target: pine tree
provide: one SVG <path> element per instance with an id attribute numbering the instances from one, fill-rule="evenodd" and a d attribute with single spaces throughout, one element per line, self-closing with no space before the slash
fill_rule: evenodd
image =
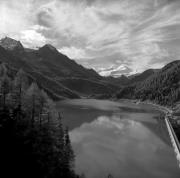
<path id="1" fill-rule="evenodd" d="M 57 163 L 58 167 L 56 168 L 60 169 L 55 171 L 57 175 L 58 174 L 59 175 L 60 173 L 60 176 L 63 176 L 64 166 L 65 161 L 64 150 L 64 132 L 62 123 L 62 119 L 60 115 L 60 113 L 58 113 L 58 125 L 56 129 L 56 136 L 55 134 L 56 140 L 56 145 L 57 151 L 56 153 L 58 158 Z"/>
<path id="2" fill-rule="evenodd" d="M 21 68 L 16 74 L 16 75 L 13 82 L 13 91 L 11 95 L 13 101 L 13 105 L 15 109 L 14 108 L 15 115 L 19 118 L 21 118 L 22 112 L 22 107 L 24 99 L 25 93 L 28 87 L 29 83 L 28 79 L 25 73 Z"/>
<path id="3" fill-rule="evenodd" d="M 48 97 L 46 93 L 42 90 L 41 89 L 39 100 L 40 104 L 39 113 L 39 123 L 41 127 L 42 121 L 42 115 L 44 114 L 48 114 L 49 110 L 48 111 L 48 106 L 47 101 L 48 103 Z"/>
<path id="4" fill-rule="evenodd" d="M 0 89 L 0 93 L 2 101 L 2 105 L 4 109 L 6 106 L 6 102 L 7 96 L 11 89 L 11 86 L 10 79 L 6 74 L 1 78 Z"/>
<path id="5" fill-rule="evenodd" d="M 36 116 L 37 117 L 39 117 L 40 104 L 39 100 L 40 96 L 40 90 L 37 84 L 36 83 L 32 83 L 30 87 L 28 89 L 26 93 L 26 100 L 25 107 L 27 108 L 25 108 L 28 113 L 30 110 L 31 119 L 31 123 L 33 127 L 34 125 Z"/>
<path id="6" fill-rule="evenodd" d="M 1 63 L 0 66 L 0 78 L 7 74 L 7 67 L 5 63 Z"/>
<path id="7" fill-rule="evenodd" d="M 40 93 L 38 100 L 39 104 L 39 114 L 40 112 L 39 118 L 40 124 L 43 118 L 44 121 L 46 119 L 47 122 L 50 123 L 50 118 L 56 118 L 57 116 L 57 111 L 56 111 L 54 102 L 51 100 L 44 90 L 41 90 Z"/>
<path id="8" fill-rule="evenodd" d="M 66 127 L 64 135 L 65 145 L 65 153 L 67 164 L 67 166 L 69 170 L 73 170 L 74 166 L 75 155 L 74 154 L 71 144 L 71 140 L 70 140 L 68 127 Z"/>

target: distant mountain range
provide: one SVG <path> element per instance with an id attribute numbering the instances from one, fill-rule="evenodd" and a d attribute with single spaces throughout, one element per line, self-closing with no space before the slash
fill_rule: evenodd
<path id="1" fill-rule="evenodd" d="M 88 69 L 78 64 L 73 60 L 70 59 L 66 56 L 60 53 L 56 48 L 49 44 L 47 44 L 40 48 L 35 50 L 33 49 L 24 48 L 21 42 L 15 40 L 7 37 L 0 40 L 0 62 L 8 64 L 11 69 L 16 70 L 23 69 L 26 74 L 38 83 L 51 97 L 55 99 L 70 98 L 91 97 L 96 98 L 105 98 L 112 97 L 116 92 L 120 98 L 120 96 L 124 90 L 129 91 L 129 88 L 137 88 L 141 86 L 155 76 L 157 76 L 165 69 L 158 70 L 150 69 L 139 74 L 133 75 L 128 77 L 123 75 L 117 78 L 111 77 L 106 77 L 100 76 L 97 72 L 92 69 Z"/>

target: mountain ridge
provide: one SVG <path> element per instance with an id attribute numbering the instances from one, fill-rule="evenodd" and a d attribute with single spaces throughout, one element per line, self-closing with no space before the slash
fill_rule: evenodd
<path id="1" fill-rule="evenodd" d="M 0 51 L 0 61 L 7 63 L 18 70 L 21 68 L 30 75 L 37 80 L 37 82 L 49 90 L 53 90 L 51 92 L 61 97 L 70 98 L 78 98 L 82 96 L 94 95 L 98 94 L 110 94 L 117 90 L 118 86 L 111 84 L 104 80 L 105 79 L 96 72 L 92 69 L 87 69 L 81 65 L 78 64 L 74 61 L 70 59 L 66 56 L 60 53 L 56 48 L 49 44 L 47 44 L 38 49 L 34 50 L 28 49 L 26 48 L 24 51 L 24 47 L 20 45 L 23 51 L 15 47 L 19 45 L 19 42 L 15 40 L 8 38 L 4 38 L 6 39 L 1 40 Z M 69 89 L 68 86 L 72 86 L 77 84 L 82 86 L 79 92 L 76 87 Z M 62 78 L 66 85 L 62 84 Z M 92 89 L 95 87 L 97 90 Z M 79 81 L 76 79 L 79 78 Z M 14 46 L 11 48 L 9 47 Z"/>
<path id="2" fill-rule="evenodd" d="M 0 41 L 0 47 L 1 45 L 4 49 L 12 51 L 15 50 L 23 51 L 24 49 L 24 48 L 20 41 L 18 41 L 8 37 L 4 37 L 6 38 L 2 38 Z"/>
<path id="3" fill-rule="evenodd" d="M 118 78 L 110 77 L 112 76 L 106 77 L 100 76 L 96 71 L 92 69 L 88 69 L 77 63 L 73 60 L 69 58 L 65 55 L 59 52 L 55 47 L 50 44 L 46 44 L 38 49 L 34 49 L 24 48 L 20 42 L 10 38 L 6 37 L 0 41 L 0 61 L 7 63 L 18 70 L 22 68 L 26 72 L 36 80 L 43 87 L 48 91 L 50 95 L 55 96 L 58 98 L 70 98 L 91 97 L 96 97 L 96 95 L 101 98 L 101 95 L 110 97 L 116 92 L 125 86 L 146 80 L 157 71 L 154 69 L 150 69 L 141 73 L 131 77 L 123 75 Z"/>
<path id="4" fill-rule="evenodd" d="M 176 60 L 176 61 L 171 62 L 166 65 L 161 69 L 156 72 L 145 80 L 141 82 L 128 85 L 123 88 L 117 93 L 116 97 L 119 98 L 137 99 L 144 100 L 149 100 L 159 104 L 164 105 L 173 106 L 177 102 L 180 100 L 180 60 Z"/>

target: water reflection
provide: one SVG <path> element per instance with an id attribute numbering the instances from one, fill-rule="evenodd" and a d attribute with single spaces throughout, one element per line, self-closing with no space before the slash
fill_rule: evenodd
<path id="1" fill-rule="evenodd" d="M 157 111 L 153 106 L 139 104 L 139 105 L 129 102 L 114 102 L 110 101 L 79 99 L 81 100 L 69 100 L 58 103 L 57 107 L 64 117 L 63 124 L 68 126 L 71 131 L 70 136 L 76 156 L 76 170 L 79 174 L 84 173 L 87 178 L 106 178 L 108 174 L 112 174 L 116 178 L 175 178 L 179 177 L 180 172 L 178 168 L 176 160 L 164 122 L 158 120 L 159 111 Z"/>
<path id="2" fill-rule="evenodd" d="M 71 131 L 71 138 L 76 155 L 76 171 L 79 173 L 85 173 L 87 178 L 105 178 L 110 172 L 114 177 L 121 178 L 121 177 L 126 178 L 136 177 L 141 178 L 147 177 L 150 178 L 160 178 L 158 177 L 167 178 L 174 178 L 179 177 L 178 175 L 179 173 L 177 169 L 175 159 L 172 151 L 167 144 L 166 144 L 149 129 L 140 122 L 134 120 L 126 119 L 121 119 L 118 117 L 113 115 L 112 117 L 103 116 L 99 117 L 91 123 L 83 123 L 80 127 L 75 129 Z"/>

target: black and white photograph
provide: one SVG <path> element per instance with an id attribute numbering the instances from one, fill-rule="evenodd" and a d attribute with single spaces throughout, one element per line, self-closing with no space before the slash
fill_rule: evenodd
<path id="1" fill-rule="evenodd" d="M 0 178 L 132 178 L 180 178 L 180 172 L 180 0 L 0 0 L 0 166 Z"/>

